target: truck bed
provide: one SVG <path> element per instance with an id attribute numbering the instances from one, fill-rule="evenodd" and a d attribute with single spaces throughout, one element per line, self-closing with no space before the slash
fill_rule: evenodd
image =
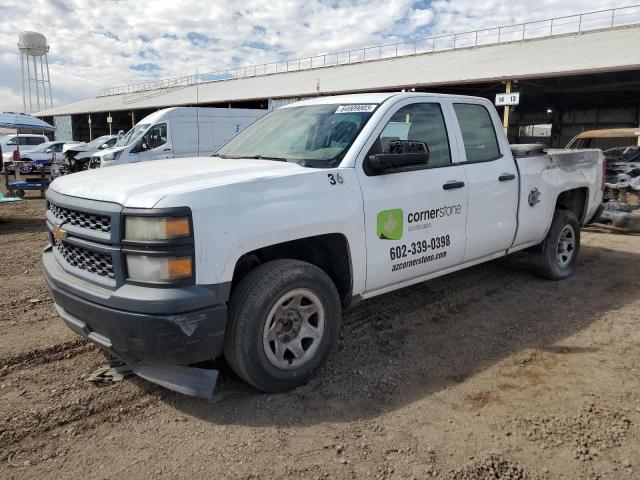
<path id="1" fill-rule="evenodd" d="M 593 187 L 601 185 L 603 172 L 602 167 L 604 158 L 600 149 L 573 150 L 555 149 L 543 150 L 541 145 L 512 145 L 512 150 L 519 173 L 520 191 L 518 210 L 518 228 L 512 250 L 517 250 L 540 243 L 544 238 L 550 224 L 559 194 L 564 190 L 583 189 L 585 197 L 585 207 L 579 220 L 584 226 L 595 214 L 602 200 L 602 189 Z M 540 228 L 541 224 L 546 225 L 544 229 Z"/>

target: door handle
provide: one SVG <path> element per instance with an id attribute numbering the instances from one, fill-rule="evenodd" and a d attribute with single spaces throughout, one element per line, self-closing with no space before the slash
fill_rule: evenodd
<path id="1" fill-rule="evenodd" d="M 171 148 L 167 148 L 163 150 L 164 152 L 171 151 Z"/>
<path id="2" fill-rule="evenodd" d="M 498 180 L 501 182 L 513 180 L 516 178 L 515 174 L 509 173 L 504 173 L 499 176 Z"/>
<path id="3" fill-rule="evenodd" d="M 450 181 L 442 185 L 444 190 L 456 189 L 461 188 L 465 186 L 465 182 L 461 181 Z"/>

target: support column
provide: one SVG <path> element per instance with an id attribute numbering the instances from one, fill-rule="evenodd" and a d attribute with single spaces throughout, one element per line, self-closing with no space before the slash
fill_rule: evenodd
<path id="1" fill-rule="evenodd" d="M 509 104 L 504 106 L 503 121 L 503 126 L 505 133 L 508 139 L 509 119 L 510 108 Z M 507 80 L 506 83 L 506 91 L 504 91 L 508 94 L 511 93 L 511 80 Z"/>
<path id="2" fill-rule="evenodd" d="M 45 80 L 43 63 L 42 58 L 42 56 L 40 56 L 40 67 L 41 75 L 42 85 L 41 85 L 43 93 L 44 108 L 47 109 L 47 97 Z"/>
<path id="3" fill-rule="evenodd" d="M 131 112 L 132 129 L 135 125 L 135 113 L 133 109 Z"/>
<path id="4" fill-rule="evenodd" d="M 38 76 L 37 69 L 36 58 L 34 55 L 33 57 L 34 79 L 35 87 L 37 102 L 37 108 L 39 112 L 41 110 L 40 103 L 40 98 L 38 82 Z M 32 113 L 34 112 L 29 112 Z"/>
<path id="5" fill-rule="evenodd" d="M 112 135 L 112 121 L 108 122 L 109 130 L 109 135 Z M 108 112 L 108 117 L 112 120 L 112 118 L 111 114 L 112 113 Z"/>
<path id="6" fill-rule="evenodd" d="M 92 121 L 90 113 L 88 116 L 89 135 L 89 141 L 92 141 Z"/>
<path id="7" fill-rule="evenodd" d="M 49 95 L 50 105 L 53 106 L 52 96 L 51 85 L 49 69 L 48 61 L 48 57 L 49 56 L 45 55 L 45 60 L 47 72 L 47 76 L 49 91 Z"/>
<path id="8" fill-rule="evenodd" d="M 24 58 L 24 54 L 21 50 L 21 70 L 22 86 L 23 108 L 23 112 L 27 112 L 26 103 L 26 88 L 25 77 Z"/>

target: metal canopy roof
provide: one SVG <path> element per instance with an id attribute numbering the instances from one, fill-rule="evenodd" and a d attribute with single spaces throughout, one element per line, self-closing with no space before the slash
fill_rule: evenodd
<path id="1" fill-rule="evenodd" d="M 38 112 L 37 117 L 115 111 L 197 104 L 218 103 L 274 98 L 316 96 L 318 84 L 320 94 L 337 94 L 409 87 L 425 87 L 442 85 L 571 75 L 636 69 L 640 69 L 640 25 L 554 37 L 422 54 L 337 66 L 212 82 L 194 85 L 93 98 Z"/>

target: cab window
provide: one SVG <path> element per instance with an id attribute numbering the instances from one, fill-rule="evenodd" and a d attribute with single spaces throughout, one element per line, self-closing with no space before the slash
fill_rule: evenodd
<path id="1" fill-rule="evenodd" d="M 488 110 L 482 105 L 463 103 L 465 104 L 453 104 L 454 108 L 460 127 L 464 144 L 467 162 L 477 162 L 494 160 L 500 157 L 500 153 L 495 129 Z"/>
<path id="2" fill-rule="evenodd" d="M 441 107 L 438 103 L 417 103 L 402 107 L 394 114 L 379 136 L 372 149 L 372 153 L 389 153 L 390 143 L 395 140 L 406 140 L 423 142 L 427 145 L 429 152 L 428 166 L 443 166 L 451 163 L 451 156 L 447 131 Z"/>
<path id="3" fill-rule="evenodd" d="M 146 134 L 145 137 L 145 142 L 147 146 L 147 149 L 153 149 L 161 146 L 167 143 L 167 125 L 164 123 L 153 126 Z"/>

